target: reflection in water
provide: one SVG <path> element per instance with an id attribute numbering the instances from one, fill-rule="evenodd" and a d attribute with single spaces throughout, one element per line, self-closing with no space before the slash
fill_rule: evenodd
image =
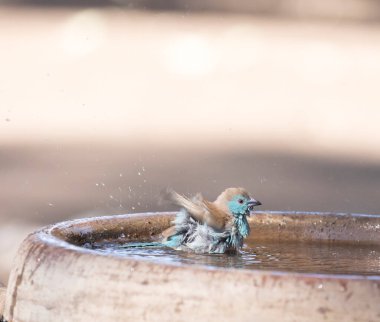
<path id="1" fill-rule="evenodd" d="M 340 274 L 380 275 L 380 247 L 371 245 L 362 245 L 311 243 L 287 243 L 263 242 L 245 245 L 240 253 L 236 255 L 218 254 L 197 254 L 179 251 L 164 247 L 125 247 L 129 244 L 124 244 L 108 242 L 102 242 L 91 244 L 86 244 L 83 246 L 104 253 L 110 253 L 120 256 L 139 259 L 148 259 L 155 262 L 197 265 L 204 265 L 210 267 L 257 269 L 281 271 L 298 272 Z"/>

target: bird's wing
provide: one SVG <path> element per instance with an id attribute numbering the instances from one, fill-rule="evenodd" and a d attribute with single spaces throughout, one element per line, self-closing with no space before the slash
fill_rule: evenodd
<path id="1" fill-rule="evenodd" d="M 221 209 L 215 205 L 215 203 L 207 201 L 208 200 L 203 200 L 203 202 L 207 208 L 210 214 L 207 223 L 210 226 L 218 230 L 222 230 L 225 229 L 227 223 L 231 220 L 230 215 L 227 214 Z"/>
<path id="2" fill-rule="evenodd" d="M 167 241 L 167 239 L 171 236 L 175 234 L 176 230 L 175 231 L 175 226 L 172 226 L 168 228 L 161 233 L 161 237 L 162 241 Z"/>
<path id="3" fill-rule="evenodd" d="M 210 226 L 218 230 L 220 230 L 224 228 L 226 221 L 222 211 L 221 211 L 214 206 L 214 204 L 206 200 L 199 194 L 195 196 L 192 200 L 184 196 L 179 194 L 171 189 L 167 189 L 165 193 L 166 195 L 165 199 L 170 199 L 174 203 L 184 208 L 188 211 L 189 215 L 197 221 L 201 223 L 205 223 Z"/>
<path id="4" fill-rule="evenodd" d="M 179 194 L 173 190 L 171 189 L 166 189 L 164 197 L 169 200 L 171 201 L 175 204 L 186 209 L 191 216 L 198 221 L 203 222 L 206 217 L 207 217 L 208 209 L 203 205 L 202 200 L 203 198 L 199 195 L 198 195 L 192 200 L 184 196 Z"/>

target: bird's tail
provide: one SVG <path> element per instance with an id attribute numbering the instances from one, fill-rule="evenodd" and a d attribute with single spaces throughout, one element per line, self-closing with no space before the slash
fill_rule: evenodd
<path id="1" fill-rule="evenodd" d="M 130 242 L 132 243 L 127 243 L 121 246 L 121 248 L 138 248 L 155 247 L 161 247 L 165 246 L 161 243 L 159 242 Z"/>

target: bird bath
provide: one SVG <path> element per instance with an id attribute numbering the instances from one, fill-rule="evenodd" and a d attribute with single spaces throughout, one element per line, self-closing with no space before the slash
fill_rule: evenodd
<path id="1" fill-rule="evenodd" d="M 248 219 L 252 232 L 246 241 L 248 245 L 240 255 L 197 255 L 180 252 L 160 250 L 149 253 L 142 249 L 129 253 L 117 248 L 122 243 L 133 241 L 148 241 L 170 225 L 175 213 L 152 213 L 101 217 L 76 220 L 55 224 L 29 235 L 20 247 L 10 277 L 5 297 L 4 319 L 8 321 L 33 322 L 68 321 L 150 321 L 158 320 L 169 321 L 210 320 L 227 321 L 339 321 L 380 321 L 380 216 L 370 215 L 311 213 L 256 212 Z M 288 248 L 294 250 L 286 266 L 282 254 Z M 248 257 L 251 261 L 250 265 L 244 265 Z M 329 258 L 330 262 L 323 260 L 324 256 Z"/>

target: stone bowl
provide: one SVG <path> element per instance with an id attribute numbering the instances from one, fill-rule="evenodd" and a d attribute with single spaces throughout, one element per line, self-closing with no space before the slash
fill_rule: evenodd
<path id="1" fill-rule="evenodd" d="M 131 240 L 149 240 L 170 225 L 175 213 L 147 213 L 90 218 L 64 222 L 46 227 L 28 236 L 20 247 L 13 266 L 5 295 L 4 318 L 8 322 L 100 321 L 286 321 L 380 321 L 380 276 L 338 275 L 282 272 L 224 268 L 212 268 L 205 266 L 156 263 L 152 261 L 104 254 L 78 246 L 84 243 L 102 240 L 113 240 L 122 237 Z M 351 214 L 288 212 L 257 212 L 248 219 L 252 228 L 251 237 L 258 241 L 268 240 L 300 242 L 359 243 L 380 246 L 380 216 Z"/>

